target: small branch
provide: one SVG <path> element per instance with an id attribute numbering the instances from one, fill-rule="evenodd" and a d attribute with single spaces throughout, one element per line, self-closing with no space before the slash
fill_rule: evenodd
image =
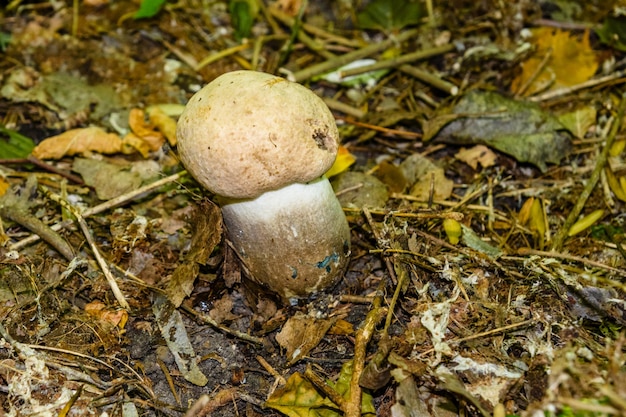
<path id="1" fill-rule="evenodd" d="M 40 186 L 40 188 L 47 196 L 70 212 L 75 218 L 89 245 L 116 299 L 122 308 L 129 310 L 130 307 L 119 287 L 105 260 L 99 251 L 87 224 L 79 210 L 72 205 L 60 196 L 52 192 L 46 186 Z"/>
<path id="2" fill-rule="evenodd" d="M 446 81 L 431 73 L 418 69 L 407 64 L 401 65 L 398 69 L 403 72 L 420 80 L 425 83 L 430 85 L 453 96 L 457 95 L 459 92 L 459 88 L 455 85 L 447 81 Z"/>
<path id="3" fill-rule="evenodd" d="M 101 213 L 109 209 L 126 203 L 144 194 L 152 191 L 160 187 L 169 183 L 174 182 L 185 176 L 187 173 L 185 170 L 180 172 L 156 181 L 150 184 L 141 187 L 137 189 L 107 201 L 101 204 L 85 210 L 81 213 L 83 218 L 87 218 L 93 215 Z M 28 237 L 8 247 L 9 250 L 16 250 L 29 245 L 37 241 L 41 238 L 37 233 Z M 57 231 L 72 224 L 74 222 L 68 220 L 54 224 L 49 229 L 53 231 Z"/>
<path id="4" fill-rule="evenodd" d="M 442 46 L 421 50 L 386 60 L 379 61 L 373 64 L 356 68 L 341 71 L 339 75 L 343 78 L 383 69 L 395 68 L 401 65 L 439 55 L 454 50 L 454 45 L 450 44 Z"/>
<path id="5" fill-rule="evenodd" d="M 607 162 L 610 150 L 621 125 L 622 120 L 626 109 L 626 94 L 624 94 L 621 99 L 619 107 L 612 126 L 605 143 L 604 147 L 597 160 L 593 171 L 583 190 L 580 194 L 574 206 L 563 224 L 555 236 L 551 249 L 552 251 L 556 252 L 560 251 L 570 228 L 575 223 L 583 209 L 587 201 L 595 187 Z"/>
<path id="6" fill-rule="evenodd" d="M 396 37 L 389 38 L 379 43 L 371 44 L 363 48 L 344 54 L 304 69 L 296 72 L 291 75 L 290 80 L 297 82 L 301 82 L 320 74 L 331 71 L 356 60 L 367 57 L 393 46 L 393 45 L 407 40 L 417 34 L 418 30 L 409 30 L 400 34 Z"/>
<path id="7" fill-rule="evenodd" d="M 242 340 L 261 346 L 267 347 L 267 342 L 260 338 L 235 330 L 223 326 L 219 324 L 214 320 L 207 314 L 200 314 L 191 308 L 182 303 L 181 307 L 184 311 L 191 315 L 195 318 L 205 323 L 210 325 L 216 329 L 223 332 L 231 335 Z"/>

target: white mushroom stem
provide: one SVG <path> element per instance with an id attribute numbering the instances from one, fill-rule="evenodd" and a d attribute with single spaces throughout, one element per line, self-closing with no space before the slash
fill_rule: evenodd
<path id="1" fill-rule="evenodd" d="M 286 299 L 299 298 L 333 286 L 340 280 L 347 264 L 350 249 L 350 233 L 346 218 L 328 180 L 324 177 L 306 184 L 293 184 L 278 190 L 267 192 L 252 200 L 230 200 L 223 202 L 222 209 L 227 235 L 253 280 L 262 283 Z"/>

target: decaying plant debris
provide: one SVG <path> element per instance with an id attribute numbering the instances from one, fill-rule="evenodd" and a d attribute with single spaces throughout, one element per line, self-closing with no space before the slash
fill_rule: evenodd
<path id="1" fill-rule="evenodd" d="M 0 297 L 0 415 L 290 416 L 563 415 L 626 415 L 624 210 L 626 202 L 624 60 L 623 21 L 614 2 L 408 2 L 402 1 L 340 2 L 284 0 L 144 2 L 13 0 L 0 13 Z M 175 121 L 189 97 L 203 85 L 225 72 L 243 69 L 269 72 L 309 86 L 333 110 L 343 141 L 336 164 L 328 174 L 351 226 L 352 255 L 346 276 L 332 292 L 289 306 L 246 279 L 237 257 L 225 239 L 219 209 L 182 168 L 176 154 Z"/>

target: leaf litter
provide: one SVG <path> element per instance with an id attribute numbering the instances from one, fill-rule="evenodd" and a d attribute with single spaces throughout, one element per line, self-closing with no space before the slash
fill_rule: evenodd
<path id="1" fill-rule="evenodd" d="M 598 14 L 593 2 L 571 9 L 556 1 L 545 5 L 495 5 L 501 20 L 491 21 L 481 5 L 373 1 L 359 8 L 345 3 L 280 1 L 280 11 L 270 2 L 211 2 L 198 6 L 160 2 L 85 2 L 79 7 L 18 1 L 1 10 L 0 143 L 0 318 L 0 394 L 6 415 L 298 415 L 396 416 L 425 415 L 624 415 L 624 325 L 625 258 L 623 213 L 626 193 L 622 51 L 616 10 Z M 305 83 L 323 97 L 337 118 L 344 142 L 330 177 L 352 228 L 352 259 L 343 281 L 329 295 L 287 306 L 249 281 L 223 233 L 219 209 L 183 170 L 176 158 L 175 118 L 193 92 L 223 72 L 255 68 Z M 376 78 L 339 86 L 324 74 L 372 75 L 372 68 L 349 65 L 365 58 L 376 65 Z M 544 20 L 527 20 L 543 6 Z M 584 17 L 599 29 L 573 24 Z"/>

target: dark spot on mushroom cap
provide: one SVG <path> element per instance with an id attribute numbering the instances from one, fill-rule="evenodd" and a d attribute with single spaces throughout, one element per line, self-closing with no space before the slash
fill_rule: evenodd
<path id="1" fill-rule="evenodd" d="M 315 130 L 313 134 L 313 139 L 316 143 L 319 148 L 323 150 L 327 150 L 329 147 L 329 143 L 333 143 L 333 138 L 328 135 L 327 131 L 323 130 Z"/>

